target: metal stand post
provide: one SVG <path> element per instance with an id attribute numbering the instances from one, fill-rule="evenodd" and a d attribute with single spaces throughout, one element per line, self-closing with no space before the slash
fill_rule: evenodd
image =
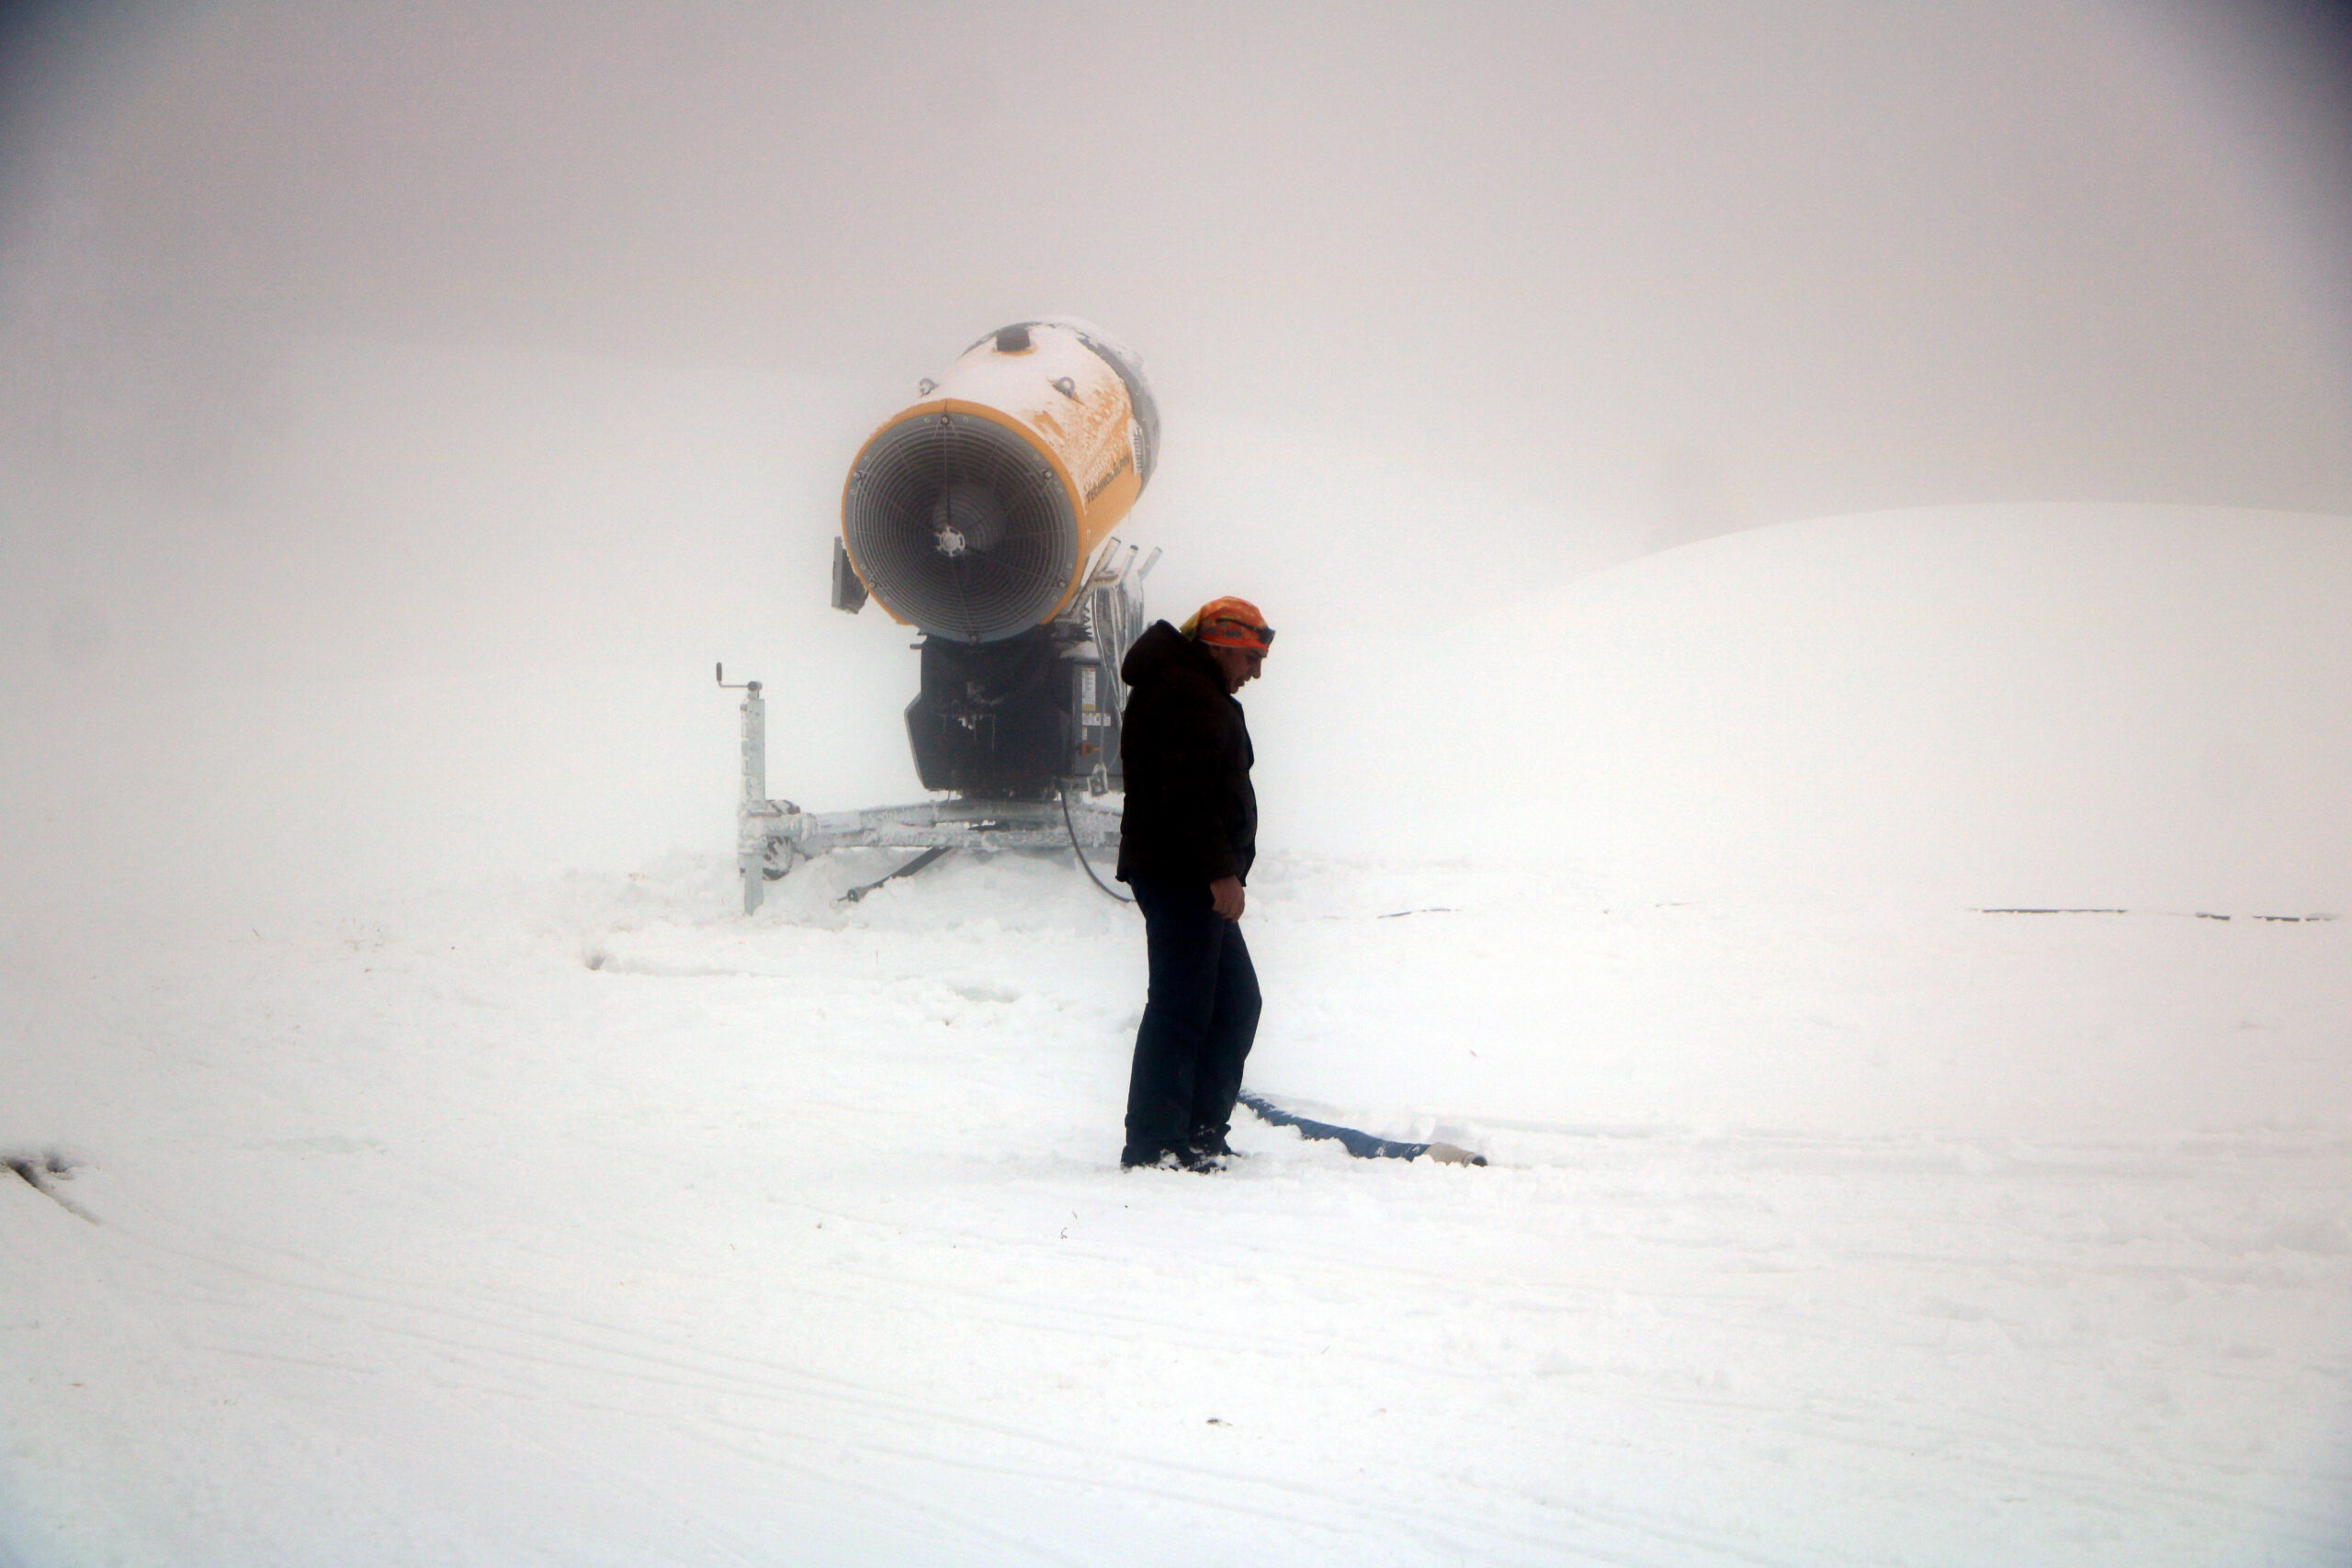
<path id="1" fill-rule="evenodd" d="M 764 752 L 765 705 L 759 682 L 749 682 L 746 696 L 741 706 L 742 794 L 739 813 L 739 867 L 742 879 L 744 913 L 755 914 L 763 902 L 764 887 L 763 846 L 752 809 L 754 804 L 765 805 L 765 770 Z"/>
<path id="2" fill-rule="evenodd" d="M 762 682 L 752 681 L 733 688 L 747 693 L 740 707 L 741 793 L 738 811 L 738 863 L 742 883 L 743 913 L 755 914 L 763 901 L 768 830 L 765 820 L 775 814 L 775 807 L 765 796 L 765 709 Z M 724 689 L 723 664 L 716 667 L 717 681 Z"/>

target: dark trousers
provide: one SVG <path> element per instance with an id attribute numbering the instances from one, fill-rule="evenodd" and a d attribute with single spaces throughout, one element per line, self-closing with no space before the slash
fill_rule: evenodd
<path id="1" fill-rule="evenodd" d="M 1129 1147 L 1152 1150 L 1171 1146 L 1199 1134 L 1225 1132 L 1240 1089 L 1244 1063 L 1253 1043 L 1262 999 L 1239 924 L 1216 916 L 1208 886 L 1134 880 L 1130 883 L 1145 921 L 1149 971 L 1148 1001 L 1136 1043 L 1125 1122 Z"/>

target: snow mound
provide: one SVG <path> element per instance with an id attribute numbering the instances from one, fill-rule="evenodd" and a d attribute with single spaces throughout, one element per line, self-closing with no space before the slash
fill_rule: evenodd
<path id="1" fill-rule="evenodd" d="M 1570 858 L 1609 882 L 1664 897 L 1735 892 L 1941 898 L 1967 903 L 2189 907 L 2233 913 L 2341 909 L 2352 877 L 2352 831 L 2337 787 L 2352 761 L 2352 520 L 2183 506 L 2019 505 L 1935 508 L 1820 520 L 1718 538 L 1632 562 L 1512 605 L 1465 629 L 1419 627 L 1272 672 L 1258 704 L 1272 837 L 1349 850 L 1405 840 L 1430 852 L 1532 851 Z"/>

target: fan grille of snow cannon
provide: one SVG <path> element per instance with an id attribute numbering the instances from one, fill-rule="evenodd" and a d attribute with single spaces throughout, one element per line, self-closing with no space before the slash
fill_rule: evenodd
<path id="1" fill-rule="evenodd" d="M 870 591 L 884 604 L 927 633 L 969 642 L 995 641 L 1016 635 L 1045 620 L 1065 596 L 1078 566 L 1079 528 L 1068 492 L 1050 462 L 1016 433 L 987 419 L 955 412 L 930 412 L 901 420 L 870 442 L 850 480 L 843 536 Z"/>

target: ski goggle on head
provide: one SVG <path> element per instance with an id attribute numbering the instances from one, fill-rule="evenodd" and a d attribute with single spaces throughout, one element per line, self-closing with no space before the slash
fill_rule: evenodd
<path id="1" fill-rule="evenodd" d="M 1204 605 L 1188 627 L 1198 641 L 1207 645 L 1235 648 L 1261 653 L 1269 649 L 1275 635 L 1255 605 L 1238 598 L 1227 597 Z"/>

